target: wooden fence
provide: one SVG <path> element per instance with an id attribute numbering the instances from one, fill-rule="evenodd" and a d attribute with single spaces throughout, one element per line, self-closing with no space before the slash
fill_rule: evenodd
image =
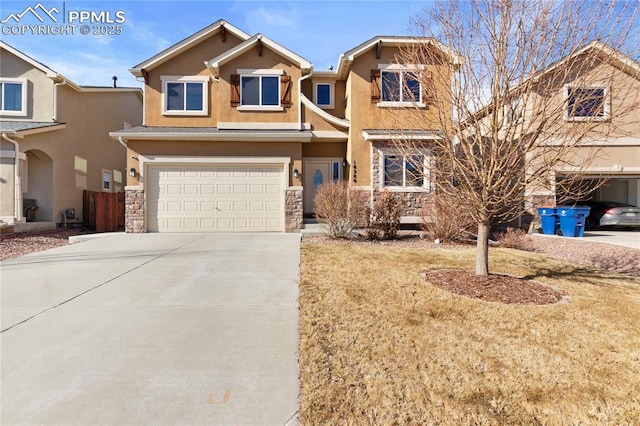
<path id="1" fill-rule="evenodd" d="M 124 230 L 125 222 L 125 195 L 122 191 L 117 193 L 97 192 L 84 190 L 83 193 L 83 226 L 87 228 L 96 230 L 98 232 L 115 232 Z"/>

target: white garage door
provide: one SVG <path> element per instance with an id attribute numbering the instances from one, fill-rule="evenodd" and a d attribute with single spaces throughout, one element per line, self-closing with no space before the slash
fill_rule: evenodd
<path id="1" fill-rule="evenodd" d="M 152 166 L 148 168 L 147 184 L 147 230 L 151 232 L 178 232 L 225 231 L 240 232 L 271 231 L 284 231 L 284 177 L 283 166 L 203 165 L 181 166 Z"/>

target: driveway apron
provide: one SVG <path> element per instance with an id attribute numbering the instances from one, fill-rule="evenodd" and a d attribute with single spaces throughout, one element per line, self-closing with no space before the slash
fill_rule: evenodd
<path id="1" fill-rule="evenodd" d="M 297 354 L 298 322 L 299 234 L 126 234 L 101 238 L 1 262 L 2 319 L 1 324 L 1 425 L 35 424 L 130 425 L 147 424 L 243 424 L 282 425 L 295 423 L 298 401 L 298 377 Z"/>

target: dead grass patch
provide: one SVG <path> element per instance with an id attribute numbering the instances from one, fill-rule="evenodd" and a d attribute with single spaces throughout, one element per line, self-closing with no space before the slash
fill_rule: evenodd
<path id="1" fill-rule="evenodd" d="M 420 273 L 442 269 L 473 269 L 474 249 L 403 249 L 386 246 L 302 245 L 300 303 L 301 424 L 640 424 L 640 317 L 640 279 L 595 271 L 535 254 L 506 249 L 492 249 L 492 270 L 543 282 L 571 295 L 570 303 L 543 306 L 495 304 L 459 296 L 427 283 Z"/>

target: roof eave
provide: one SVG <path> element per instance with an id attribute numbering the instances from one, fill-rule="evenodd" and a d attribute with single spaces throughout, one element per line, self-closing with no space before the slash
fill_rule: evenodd
<path id="1" fill-rule="evenodd" d="M 110 132 L 109 134 L 113 139 L 136 140 L 153 140 L 176 141 L 182 141 L 186 140 L 193 141 L 215 141 L 234 140 L 252 142 L 260 141 L 269 142 L 310 142 L 312 136 L 311 132 L 302 132 L 295 134 L 283 132 L 263 132 L 259 133 L 247 132 L 226 132 L 204 133 L 192 133 L 186 132 L 180 133 L 152 132 L 146 133 L 124 132 Z"/>
<path id="2" fill-rule="evenodd" d="M 287 49 L 270 39 L 261 34 L 256 34 L 233 48 L 216 57 L 208 61 L 205 61 L 205 65 L 210 68 L 217 78 L 219 74 L 220 67 L 226 63 L 242 55 L 252 48 L 260 41 L 273 51 L 297 64 L 301 70 L 309 72 L 313 69 L 313 65 L 308 61 L 302 57 Z"/>
<path id="3" fill-rule="evenodd" d="M 194 34 L 171 46 L 159 53 L 128 70 L 136 77 L 143 77 L 143 70 L 148 71 L 176 56 L 184 51 L 194 44 L 198 43 L 204 39 L 208 38 L 215 34 L 224 27 L 228 31 L 241 40 L 246 40 L 250 38 L 248 34 L 226 21 L 221 19 L 206 27 Z"/>
<path id="4" fill-rule="evenodd" d="M 59 130 L 66 128 L 66 123 L 58 123 L 58 124 L 31 129 L 19 130 L 0 129 L 0 133 L 10 135 L 14 137 L 23 138 L 23 137 L 35 134 L 44 133 L 52 131 Z"/>

